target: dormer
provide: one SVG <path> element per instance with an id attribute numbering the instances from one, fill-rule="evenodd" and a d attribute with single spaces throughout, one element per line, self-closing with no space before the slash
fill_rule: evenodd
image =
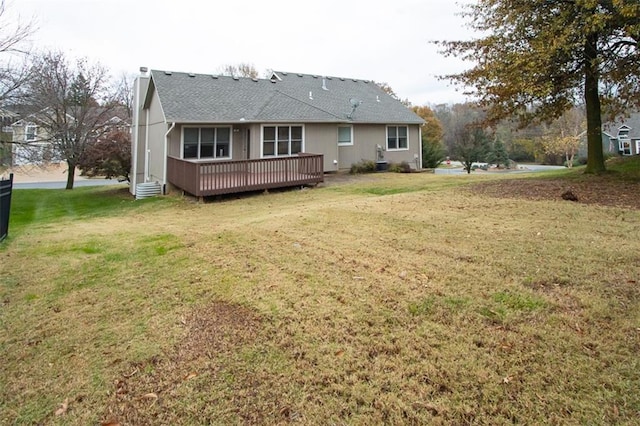
<path id="1" fill-rule="evenodd" d="M 619 128 L 618 133 L 618 138 L 627 139 L 629 138 L 629 134 L 631 130 L 631 128 L 630 127 L 626 125 L 623 125 Z"/>

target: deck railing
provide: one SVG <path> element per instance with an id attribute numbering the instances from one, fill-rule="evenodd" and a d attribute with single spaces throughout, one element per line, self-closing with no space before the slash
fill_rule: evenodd
<path id="1" fill-rule="evenodd" d="M 167 179 L 169 183 L 195 196 L 208 196 L 276 188 L 320 183 L 324 181 L 323 166 L 323 155 L 301 153 L 296 156 L 246 160 L 214 161 L 205 162 L 168 157 L 167 172 Z"/>

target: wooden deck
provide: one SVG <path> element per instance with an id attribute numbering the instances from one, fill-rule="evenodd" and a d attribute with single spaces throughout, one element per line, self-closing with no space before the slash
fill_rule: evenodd
<path id="1" fill-rule="evenodd" d="M 167 179 L 169 183 L 195 196 L 209 196 L 294 186 L 316 184 L 324 181 L 323 164 L 323 155 L 315 154 L 298 154 L 297 156 L 276 158 L 230 161 L 212 161 L 208 162 L 185 160 L 172 157 L 168 157 L 167 172 Z"/>

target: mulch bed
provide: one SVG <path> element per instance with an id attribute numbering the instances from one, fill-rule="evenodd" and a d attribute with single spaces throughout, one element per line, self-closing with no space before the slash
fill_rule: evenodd
<path id="1" fill-rule="evenodd" d="M 640 182 L 615 179 L 608 176 L 585 176 L 580 179 L 517 179 L 486 182 L 475 184 L 471 187 L 472 192 L 494 197 L 533 200 L 558 200 L 563 201 L 567 198 L 571 199 L 573 194 L 577 200 L 566 200 L 570 202 L 640 210 Z"/>

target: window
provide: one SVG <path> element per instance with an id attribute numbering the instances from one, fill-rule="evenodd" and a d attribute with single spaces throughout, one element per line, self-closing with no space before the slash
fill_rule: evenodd
<path id="1" fill-rule="evenodd" d="M 404 150 L 408 149 L 408 130 L 407 126 L 387 126 L 387 150 Z"/>
<path id="2" fill-rule="evenodd" d="M 231 158 L 231 129 L 228 127 L 183 127 L 183 158 L 187 159 L 190 158 L 200 159 L 209 158 Z"/>
<path id="3" fill-rule="evenodd" d="M 338 126 L 338 145 L 353 145 L 352 128 L 351 126 Z"/>
<path id="4" fill-rule="evenodd" d="M 25 128 L 25 139 L 27 142 L 36 140 L 37 132 L 37 126 L 32 124 L 27 124 Z"/>
<path id="5" fill-rule="evenodd" d="M 620 139 L 619 142 L 619 151 L 620 151 L 622 155 L 629 156 L 627 155 L 632 155 L 631 148 L 631 141 L 628 139 Z"/>
<path id="6" fill-rule="evenodd" d="M 303 130 L 302 126 L 263 126 L 263 156 L 286 156 L 298 154 L 303 151 Z"/>

